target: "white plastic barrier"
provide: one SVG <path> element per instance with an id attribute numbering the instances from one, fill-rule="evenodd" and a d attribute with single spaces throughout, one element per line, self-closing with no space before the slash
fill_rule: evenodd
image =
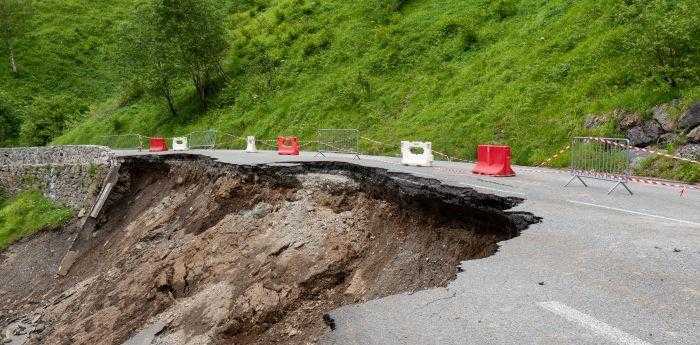
<path id="1" fill-rule="evenodd" d="M 188 150 L 188 141 L 187 137 L 174 137 L 173 139 L 172 146 L 172 150 L 175 151 L 181 151 Z"/>
<path id="2" fill-rule="evenodd" d="M 402 159 L 401 163 L 405 165 L 418 166 L 423 166 L 427 167 L 432 166 L 433 159 L 432 148 L 431 142 L 417 142 L 401 141 L 401 147 Z M 413 148 L 417 148 L 422 149 L 422 153 L 415 154 L 410 150 Z"/>
<path id="3" fill-rule="evenodd" d="M 256 140 L 254 136 L 247 136 L 246 141 L 247 145 L 245 151 L 245 152 L 249 153 L 253 153 L 257 152 L 256 145 Z"/>

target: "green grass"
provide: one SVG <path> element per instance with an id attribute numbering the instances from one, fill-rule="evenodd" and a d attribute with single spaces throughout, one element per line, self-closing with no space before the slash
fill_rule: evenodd
<path id="1" fill-rule="evenodd" d="M 643 160 L 635 169 L 634 173 L 640 176 L 656 177 L 673 180 L 677 180 L 685 182 L 695 182 L 700 181 L 700 165 L 687 162 L 678 161 L 662 157 L 653 157 Z"/>
<path id="2" fill-rule="evenodd" d="M 67 104 L 62 110 L 70 114 L 54 143 L 95 143 L 101 135 L 127 133 L 170 136 L 207 128 L 268 139 L 280 134 L 299 135 L 303 141 L 312 140 L 318 127 L 360 129 L 362 135 L 395 144 L 400 140 L 430 140 L 436 150 L 462 158 L 473 158 L 478 143 L 499 143 L 512 145 L 515 164 L 538 164 L 558 151 L 577 135 L 621 136 L 611 124 L 590 132 L 583 127 L 583 119 L 590 113 L 611 113 L 615 108 L 647 113 L 652 106 L 679 98 L 684 105 L 700 98 L 700 58 L 698 51 L 700 13 L 693 10 L 695 0 L 611 1 L 522 0 L 518 1 L 460 1 L 360 0 L 356 1 L 280 0 L 221 1 L 228 10 L 228 38 L 231 48 L 223 63 L 229 82 L 217 89 L 206 111 L 199 108 L 188 80 L 181 80 L 174 91 L 179 117 L 172 117 L 161 99 L 139 93 L 138 88 L 123 83 L 111 52 L 116 49 L 115 26 L 124 19 L 134 1 L 91 2 L 86 0 L 70 0 L 68 9 L 62 9 L 64 1 L 45 1 L 35 20 L 39 28 L 24 49 L 24 75 L 18 78 L 7 78 L 5 61 L 0 60 L 0 82 L 26 111 L 56 108 L 55 103 Z M 661 52 L 679 52 L 662 62 L 650 49 L 659 46 Z M 673 87 L 662 76 L 671 74 L 677 82 Z"/>
<path id="3" fill-rule="evenodd" d="M 20 239 L 42 230 L 54 229 L 59 227 L 71 218 L 72 214 L 71 210 L 48 199 L 39 192 L 35 191 L 26 191 L 12 198 L 0 200 L 0 250 L 4 249 L 11 244 Z"/>

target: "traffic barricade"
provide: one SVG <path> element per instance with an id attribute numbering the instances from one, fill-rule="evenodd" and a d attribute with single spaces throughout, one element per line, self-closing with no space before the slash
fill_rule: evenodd
<path id="1" fill-rule="evenodd" d="M 173 139 L 172 146 L 172 150 L 175 151 L 183 151 L 188 150 L 188 142 L 187 137 L 174 137 Z"/>
<path id="2" fill-rule="evenodd" d="M 245 152 L 250 153 L 256 153 L 257 151 L 256 144 L 256 140 L 254 136 L 247 136 L 246 139 L 246 147 Z"/>
<path id="3" fill-rule="evenodd" d="M 432 148 L 431 142 L 419 142 L 401 141 L 401 157 L 402 155 L 401 163 L 405 165 L 416 166 L 421 166 L 428 167 L 432 166 L 433 159 Z M 412 151 L 415 149 L 422 151 L 419 154 Z"/>
<path id="4" fill-rule="evenodd" d="M 166 139 L 162 137 L 151 137 L 153 138 L 149 138 L 149 151 L 152 152 L 156 152 L 167 151 L 168 149 Z"/>
<path id="5" fill-rule="evenodd" d="M 477 152 L 477 163 L 471 172 L 478 174 L 492 176 L 499 176 L 503 177 L 516 175 L 511 166 L 511 149 L 509 146 L 499 145 L 478 145 Z"/>
<path id="6" fill-rule="evenodd" d="M 298 137 L 289 137 L 279 136 L 277 139 L 277 146 L 278 154 L 283 155 L 299 155 L 300 150 L 300 146 Z"/>

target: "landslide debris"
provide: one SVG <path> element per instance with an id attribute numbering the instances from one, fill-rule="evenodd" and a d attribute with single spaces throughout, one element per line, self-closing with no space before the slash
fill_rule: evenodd
<path id="1" fill-rule="evenodd" d="M 526 213 L 505 211 L 522 200 L 479 193 L 471 189 L 444 186 L 437 181 L 344 163 L 314 163 L 250 166 L 221 164 L 209 159 L 184 155 L 171 157 L 129 158 L 122 164 L 119 181 L 108 200 L 97 227 L 68 276 L 47 282 L 44 274 L 40 284 L 33 284 L 31 278 L 16 278 L 34 269 L 15 253 L 30 241 L 47 242 L 41 235 L 10 248 L 0 260 L 0 275 L 25 282 L 0 290 L 0 327 L 6 340 L 17 341 L 16 331 L 30 344 L 271 344 L 308 344 L 337 326 L 329 313 L 338 306 L 447 284 L 455 277 L 461 261 L 493 255 L 499 242 L 513 237 L 538 218 Z M 54 267 L 57 258 L 50 257 L 45 265 Z"/>

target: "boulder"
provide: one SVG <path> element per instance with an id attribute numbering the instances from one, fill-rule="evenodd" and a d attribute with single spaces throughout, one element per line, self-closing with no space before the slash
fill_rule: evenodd
<path id="1" fill-rule="evenodd" d="M 642 124 L 642 120 L 640 115 L 636 113 L 618 109 L 614 111 L 614 115 L 618 120 L 618 126 L 619 130 L 624 131 L 631 128 Z"/>
<path id="2" fill-rule="evenodd" d="M 700 102 L 695 102 L 679 119 L 678 124 L 680 128 L 686 129 L 690 129 L 700 125 Z"/>
<path id="3" fill-rule="evenodd" d="M 687 134 L 687 138 L 689 142 L 694 143 L 700 143 L 700 126 L 697 126 Z"/>
<path id="4" fill-rule="evenodd" d="M 686 142 L 684 137 L 680 134 L 675 132 L 669 132 L 661 135 L 660 136 L 658 142 L 661 143 L 665 144 L 674 143 L 684 143 Z"/>
<path id="5" fill-rule="evenodd" d="M 652 111 L 653 115 L 653 119 L 657 121 L 660 125 L 663 130 L 667 132 L 674 130 L 676 126 L 675 122 L 672 120 L 670 115 L 668 112 L 668 106 L 664 105 L 653 107 Z"/>
<path id="6" fill-rule="evenodd" d="M 635 126 L 628 130 L 626 136 L 630 141 L 630 145 L 643 147 L 658 141 L 663 132 L 661 125 L 657 121 L 652 119 L 647 121 L 642 124 Z"/>
<path id="7" fill-rule="evenodd" d="M 700 144 L 687 144 L 683 146 L 682 146 L 677 150 L 676 154 L 679 156 L 690 159 L 696 160 L 700 160 Z"/>
<path id="8" fill-rule="evenodd" d="M 600 126 L 606 122 L 606 117 L 602 115 L 598 115 L 592 114 L 587 116 L 584 122 L 584 127 L 588 129 L 591 129 L 596 128 Z"/>

